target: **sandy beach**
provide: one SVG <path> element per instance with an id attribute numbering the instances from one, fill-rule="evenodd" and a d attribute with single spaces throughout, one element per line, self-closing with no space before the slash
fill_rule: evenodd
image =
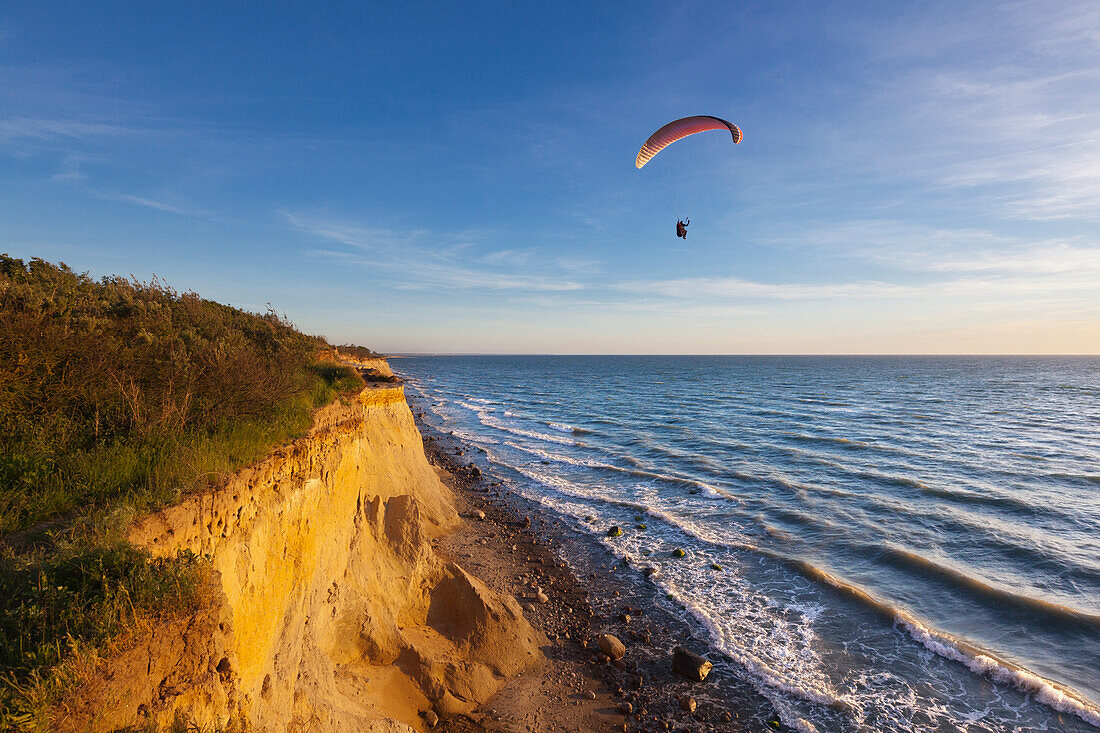
<path id="1" fill-rule="evenodd" d="M 672 670 L 673 649 L 679 645 L 700 654 L 709 653 L 705 642 L 693 636 L 687 624 L 658 603 L 656 595 L 629 578 L 642 572 L 602 553 L 598 546 L 585 545 L 551 516 L 481 475 L 464 457 L 477 449 L 418 420 L 428 458 L 455 493 L 456 505 L 465 522 L 458 531 L 438 541 L 437 551 L 463 566 L 497 592 L 514 595 L 524 608 L 528 621 L 548 638 L 543 669 L 511 680 L 472 716 L 443 721 L 442 730 L 531 731 L 740 731 L 749 729 L 738 718 L 739 701 L 754 693 L 741 687 L 717 665 L 704 682 L 692 682 Z M 611 633 L 626 646 L 621 660 L 611 661 L 599 648 L 599 636 Z"/>

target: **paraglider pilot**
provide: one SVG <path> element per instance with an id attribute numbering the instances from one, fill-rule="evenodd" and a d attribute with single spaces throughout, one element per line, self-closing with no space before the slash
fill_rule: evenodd
<path id="1" fill-rule="evenodd" d="M 690 218 L 685 221 L 679 219 L 676 226 L 676 233 L 677 237 L 681 238 L 686 239 L 687 235 L 687 227 L 690 223 Z"/>

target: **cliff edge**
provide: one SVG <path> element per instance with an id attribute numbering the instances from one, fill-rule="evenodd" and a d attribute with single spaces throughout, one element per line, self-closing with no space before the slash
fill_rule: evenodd
<path id="1" fill-rule="evenodd" d="M 423 731 L 428 710 L 443 716 L 468 712 L 492 695 L 506 678 L 541 665 L 540 638 L 524 618 L 514 597 L 499 595 L 435 551 L 433 541 L 459 524 L 451 495 L 428 462 L 401 386 L 371 386 L 348 402 L 319 409 L 310 435 L 280 448 L 258 463 L 235 474 L 222 488 L 198 494 L 133 524 L 128 539 L 162 557 L 188 550 L 210 558 L 213 568 L 208 609 L 190 618 L 150 628 L 104 665 L 94 681 L 65 703 L 60 727 L 69 730 L 113 730 L 132 726 L 161 728 L 180 718 L 203 728 L 241 727 L 267 731 L 330 730 Z M 383 359 L 368 367 L 392 374 Z"/>

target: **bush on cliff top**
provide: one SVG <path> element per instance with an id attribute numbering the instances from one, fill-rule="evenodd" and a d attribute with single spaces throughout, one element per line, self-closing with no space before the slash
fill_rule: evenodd
<path id="1" fill-rule="evenodd" d="M 361 359 L 380 358 L 380 354 L 366 347 L 352 344 L 344 344 L 336 347 L 337 353 L 350 355 Z"/>
<path id="2" fill-rule="evenodd" d="M 234 470 L 265 455 L 274 446 L 308 431 L 312 409 L 364 388 L 357 370 L 316 360 L 324 340 L 302 334 L 274 312 L 250 313 L 169 288 L 157 280 L 147 283 L 119 277 L 95 279 L 37 259 L 26 262 L 0 254 L 0 683 L 0 729 L 36 718 L 31 701 L 41 699 L 43 683 L 71 648 L 104 643 L 140 615 L 178 612 L 194 601 L 199 563 L 192 556 L 157 562 L 116 537 L 121 517 L 179 500 L 183 493 L 222 481 Z"/>
<path id="3" fill-rule="evenodd" d="M 314 362 L 323 340 L 301 334 L 276 313 L 253 314 L 201 298 L 193 293 L 177 293 L 158 281 L 143 283 L 119 277 L 96 280 L 37 259 L 27 262 L 0 255 L 0 535 L 34 526 L 77 508 L 126 502 L 141 507 L 178 499 L 179 493 L 216 478 L 265 453 L 270 446 L 307 430 L 310 409 L 356 387 L 354 370 Z"/>

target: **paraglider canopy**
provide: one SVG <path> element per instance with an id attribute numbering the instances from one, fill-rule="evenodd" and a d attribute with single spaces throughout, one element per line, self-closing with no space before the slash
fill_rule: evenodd
<path id="1" fill-rule="evenodd" d="M 652 134 L 642 147 L 637 155 L 635 164 L 637 169 L 640 169 L 659 152 L 670 144 L 684 137 L 701 132 L 713 130 L 727 130 L 731 133 L 734 143 L 740 143 L 743 138 L 743 134 L 739 127 L 730 122 L 720 118 L 705 115 L 687 117 L 670 122 Z"/>

